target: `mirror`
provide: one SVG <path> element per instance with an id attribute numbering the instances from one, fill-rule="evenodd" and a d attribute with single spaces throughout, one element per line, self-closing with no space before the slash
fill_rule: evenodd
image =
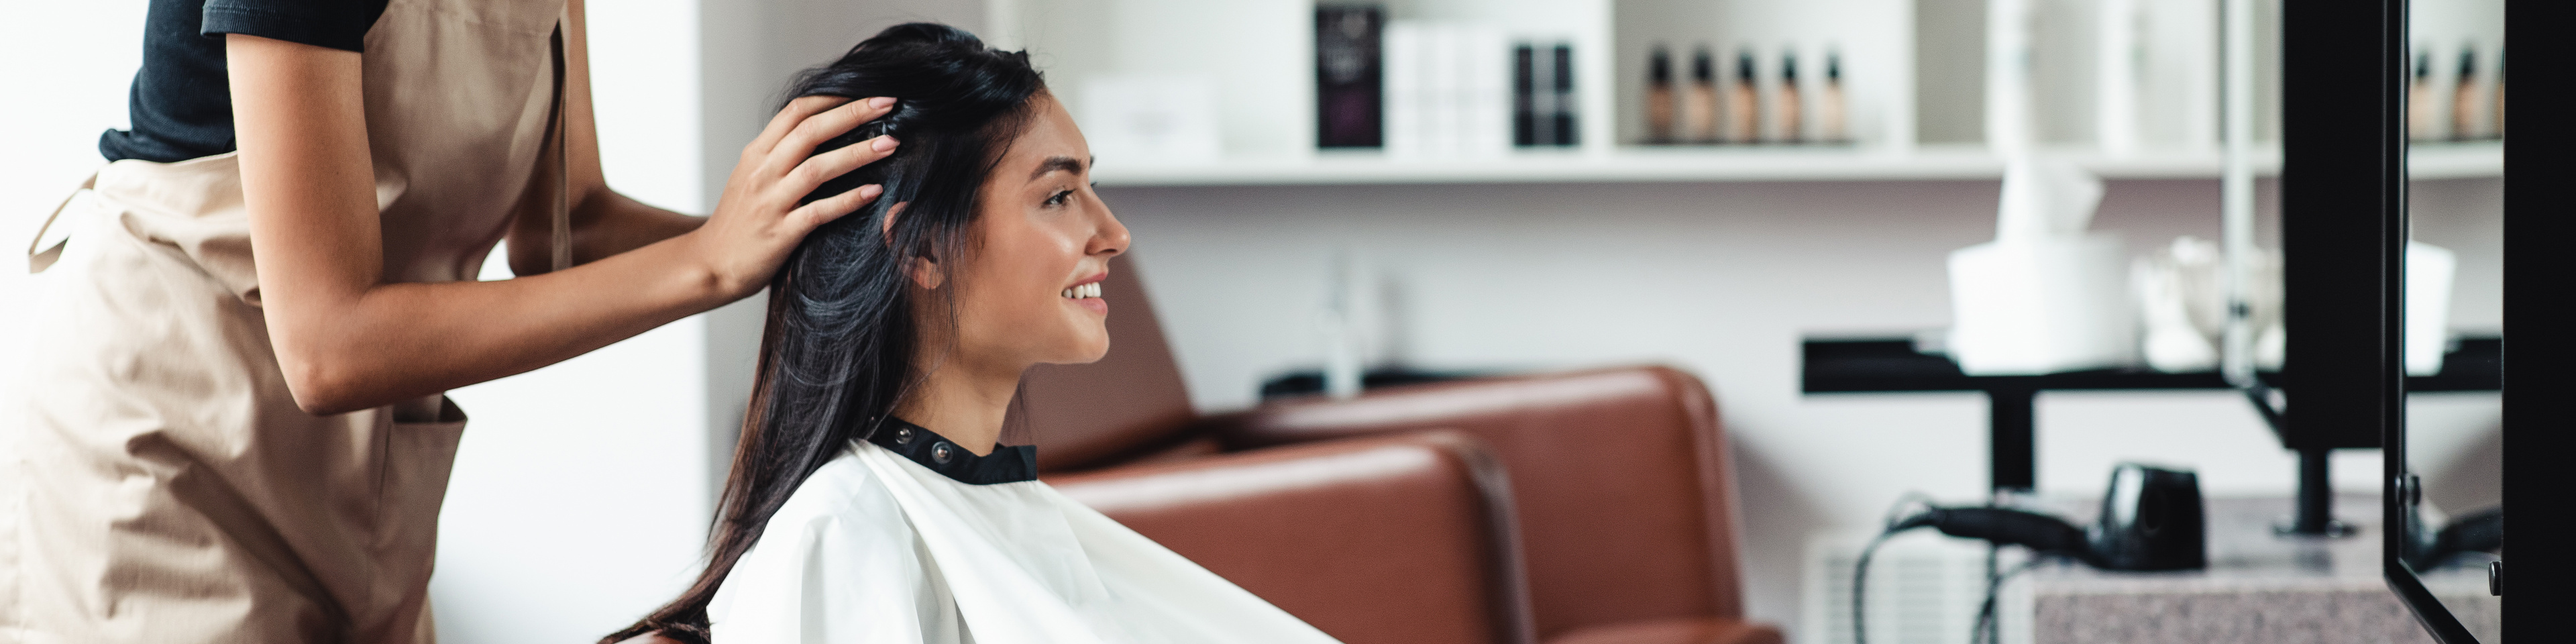
<path id="1" fill-rule="evenodd" d="M 2503 308 L 2503 128 L 2505 0 L 2413 0 L 2408 7 L 2409 50 L 2404 118 L 2408 142 L 2407 219 L 2411 236 L 2405 253 L 2401 366 L 2407 373 L 2401 445 L 2389 446 L 2407 474 L 2398 485 L 2404 512 L 2413 516 L 2405 566 L 2478 643 L 2500 642 L 2501 598 L 2489 593 L 2488 568 L 2500 554 L 2503 450 L 2500 394 L 2496 391 Z"/>

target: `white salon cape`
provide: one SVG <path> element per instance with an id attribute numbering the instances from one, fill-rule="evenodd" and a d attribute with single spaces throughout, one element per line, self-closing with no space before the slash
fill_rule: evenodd
<path id="1" fill-rule="evenodd" d="M 1296 644 L 1336 642 L 1322 632 L 1035 479 L 1033 451 L 1027 446 L 1003 447 L 979 457 L 918 426 L 898 423 L 858 442 L 807 479 L 767 523 L 761 537 L 730 572 L 709 606 L 713 642 L 730 644 L 908 643 L 1191 643 Z"/>

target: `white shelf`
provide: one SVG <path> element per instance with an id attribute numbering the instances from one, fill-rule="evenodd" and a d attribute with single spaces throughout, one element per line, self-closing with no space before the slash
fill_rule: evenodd
<path id="1" fill-rule="evenodd" d="M 2410 176 L 2417 180 L 2501 177 L 2504 165 L 2503 143 L 2498 140 L 2454 143 L 2424 143 L 2411 145 L 2408 163 Z"/>
<path id="2" fill-rule="evenodd" d="M 1097 181 L 1108 187 L 1185 186 L 1678 182 L 1994 180 L 2003 176 L 2004 162 L 1981 146 L 1926 146 L 1907 152 L 1842 148 L 1621 148 L 1604 154 L 1569 151 L 1524 152 L 1501 158 L 1474 160 L 1402 160 L 1371 153 L 1321 154 L 1308 158 L 1230 159 L 1188 163 L 1122 162 L 1108 158 L 1096 171 Z M 2111 156 L 2092 151 L 2062 150 L 2055 154 L 2108 179 L 2209 179 L 2220 175 L 2218 153 L 2182 151 Z M 2502 144 L 2492 142 L 2427 144 L 2416 146 L 2410 160 L 2411 174 L 2419 180 L 2501 176 Z M 2257 149 L 2254 164 L 2257 175 L 2277 175 L 2281 163 L 2277 146 Z"/>
<path id="3" fill-rule="evenodd" d="M 1930 99 L 1979 91 L 1973 78 L 1914 78 L 1919 70 L 1973 67 L 1983 60 L 1984 23 L 1938 12 L 1917 16 L 1915 0 L 1380 0 L 1391 19 L 1466 21 L 1575 44 L 1583 145 L 1573 149 L 1521 152 L 1490 159 L 1404 160 L 1377 153 L 1314 150 L 1313 0 L 986 0 L 997 45 L 1030 48 L 1060 93 L 1078 99 L 1093 79 L 1136 74 L 1201 80 L 1213 86 L 1222 156 L 1205 162 L 1106 157 L 1096 174 L 1104 186 L 1192 186 L 1807 181 L 1995 180 L 2004 164 L 1975 139 L 1981 104 Z M 1722 57 L 1749 46 L 1762 58 L 1765 100 L 1777 89 L 1777 54 L 1797 46 L 1805 84 L 1820 83 L 1823 48 L 1840 52 L 1849 99 L 1852 147 L 1649 147 L 1622 144 L 1639 138 L 1646 49 L 1661 41 L 1681 57 L 1705 42 Z M 2113 156 L 2099 151 L 2093 109 L 2092 23 L 2069 16 L 2052 17 L 2046 33 L 2070 36 L 2046 43 L 2050 59 L 2068 61 L 2034 77 L 2052 92 L 2033 98 L 2043 120 L 2039 140 L 2058 147 L 2052 152 L 2109 179 L 2210 179 L 2221 171 L 2213 132 L 2183 122 L 2148 127 L 2141 152 Z M 2409 165 L 2418 180 L 2501 176 L 2502 145 L 2494 142 L 2418 144 Z M 2277 175 L 2281 155 L 2273 146 L 2256 154 L 2256 173 Z M 2215 80 L 2193 76 L 2166 83 L 2199 88 Z M 2496 3 L 2492 0 L 2425 0 L 2429 3 Z M 2214 11 L 2215 0 L 2181 2 Z M 2258 111 L 2277 110 L 2258 95 Z"/>

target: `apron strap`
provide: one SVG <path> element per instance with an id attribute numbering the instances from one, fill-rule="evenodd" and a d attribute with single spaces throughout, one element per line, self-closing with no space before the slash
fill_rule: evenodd
<path id="1" fill-rule="evenodd" d="M 97 175 L 94 173 L 52 210 L 31 237 L 27 252 L 30 274 L 43 273 L 58 261 L 69 240 L 68 236 L 47 247 L 43 247 L 43 240 L 62 212 L 81 192 L 94 190 Z"/>
<path id="2" fill-rule="evenodd" d="M 567 22 L 569 7 L 567 3 L 566 13 L 561 17 L 551 37 L 553 60 L 553 101 L 549 131 L 555 159 L 554 177 L 556 184 L 555 201 L 550 238 L 552 249 L 552 271 L 562 271 L 572 267 L 571 228 L 569 219 L 568 170 L 566 131 L 568 124 L 565 93 L 566 87 L 567 60 L 564 26 Z"/>

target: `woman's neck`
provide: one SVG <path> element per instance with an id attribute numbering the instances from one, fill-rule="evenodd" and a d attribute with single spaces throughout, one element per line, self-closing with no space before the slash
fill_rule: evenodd
<path id="1" fill-rule="evenodd" d="M 931 371 L 918 388 L 897 406 L 897 417 L 931 430 L 979 456 L 991 453 L 996 447 L 1010 403 L 1017 390 L 1021 369 L 969 364 L 961 360 L 949 360 L 947 364 L 927 363 Z"/>

